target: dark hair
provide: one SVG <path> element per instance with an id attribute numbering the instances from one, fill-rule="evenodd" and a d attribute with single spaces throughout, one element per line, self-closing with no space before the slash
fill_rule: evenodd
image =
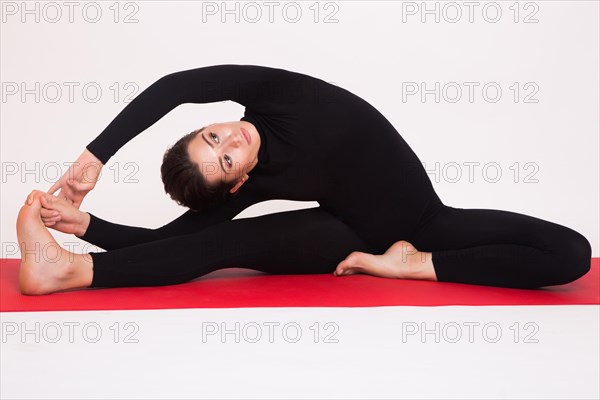
<path id="1" fill-rule="evenodd" d="M 193 210 L 199 211 L 222 203 L 234 196 L 238 194 L 239 190 L 232 194 L 228 191 L 236 185 L 237 181 L 231 182 L 226 182 L 220 181 L 214 186 L 210 186 L 201 172 L 198 164 L 192 161 L 189 156 L 188 149 L 188 145 L 204 127 L 185 135 L 165 151 L 161 168 L 161 176 L 164 186 L 165 192 L 176 202 Z"/>

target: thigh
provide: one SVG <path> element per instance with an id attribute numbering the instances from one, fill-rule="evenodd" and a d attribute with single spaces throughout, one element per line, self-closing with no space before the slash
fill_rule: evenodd
<path id="1" fill-rule="evenodd" d="M 416 232 L 412 239 L 416 248 L 423 251 L 442 250 L 453 250 L 483 245 L 498 244 L 509 244 L 526 246 L 547 251 L 554 251 L 570 243 L 582 241 L 582 235 L 568 227 L 549 221 L 523 214 L 510 211 L 493 209 L 466 209 L 441 205 L 427 221 Z"/>
<path id="2" fill-rule="evenodd" d="M 589 271 L 591 254 L 591 245 L 583 235 L 566 226 L 531 216 L 510 211 L 487 209 L 466 209 L 443 206 L 432 214 L 409 241 L 419 250 L 432 252 L 432 260 L 439 281 L 467 283 L 518 288 L 534 288 L 567 283 L 579 278 Z"/>

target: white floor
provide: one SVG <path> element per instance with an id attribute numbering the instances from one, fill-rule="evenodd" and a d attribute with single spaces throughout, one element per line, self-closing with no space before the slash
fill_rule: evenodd
<path id="1" fill-rule="evenodd" d="M 600 306 L 566 306 L 480 307 L 449 306 L 441 307 L 297 308 L 192 309 L 115 311 L 0 313 L 2 325 L 0 395 L 1 399 L 196 398 L 477 398 L 596 399 L 600 397 L 599 333 Z"/>

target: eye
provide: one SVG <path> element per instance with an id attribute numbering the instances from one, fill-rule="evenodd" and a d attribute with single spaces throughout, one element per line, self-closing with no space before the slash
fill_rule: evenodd
<path id="1" fill-rule="evenodd" d="M 224 158 L 228 166 L 228 167 L 232 167 L 233 163 L 231 159 L 228 155 L 225 155 Z M 214 141 L 218 143 L 218 137 L 215 133 L 211 132 L 210 131 L 210 136 L 213 140 Z"/>

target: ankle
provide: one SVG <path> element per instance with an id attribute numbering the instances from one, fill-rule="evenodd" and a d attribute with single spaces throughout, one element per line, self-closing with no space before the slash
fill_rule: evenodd
<path id="1" fill-rule="evenodd" d="M 409 261 L 410 268 L 409 279 L 432 280 L 436 280 L 435 271 L 433 267 L 432 256 L 432 252 L 422 252 L 420 251 L 410 256 L 412 257 Z"/>
<path id="2" fill-rule="evenodd" d="M 80 219 L 77 230 L 75 233 L 75 236 L 80 237 L 84 236 L 89 226 L 91 217 L 90 217 L 89 213 L 85 212 L 81 212 Z"/>
<path id="3" fill-rule="evenodd" d="M 81 288 L 88 287 L 91 283 L 93 275 L 93 263 L 91 258 L 86 254 L 80 254 L 70 253 L 70 261 L 64 270 L 63 279 L 66 288 Z"/>

